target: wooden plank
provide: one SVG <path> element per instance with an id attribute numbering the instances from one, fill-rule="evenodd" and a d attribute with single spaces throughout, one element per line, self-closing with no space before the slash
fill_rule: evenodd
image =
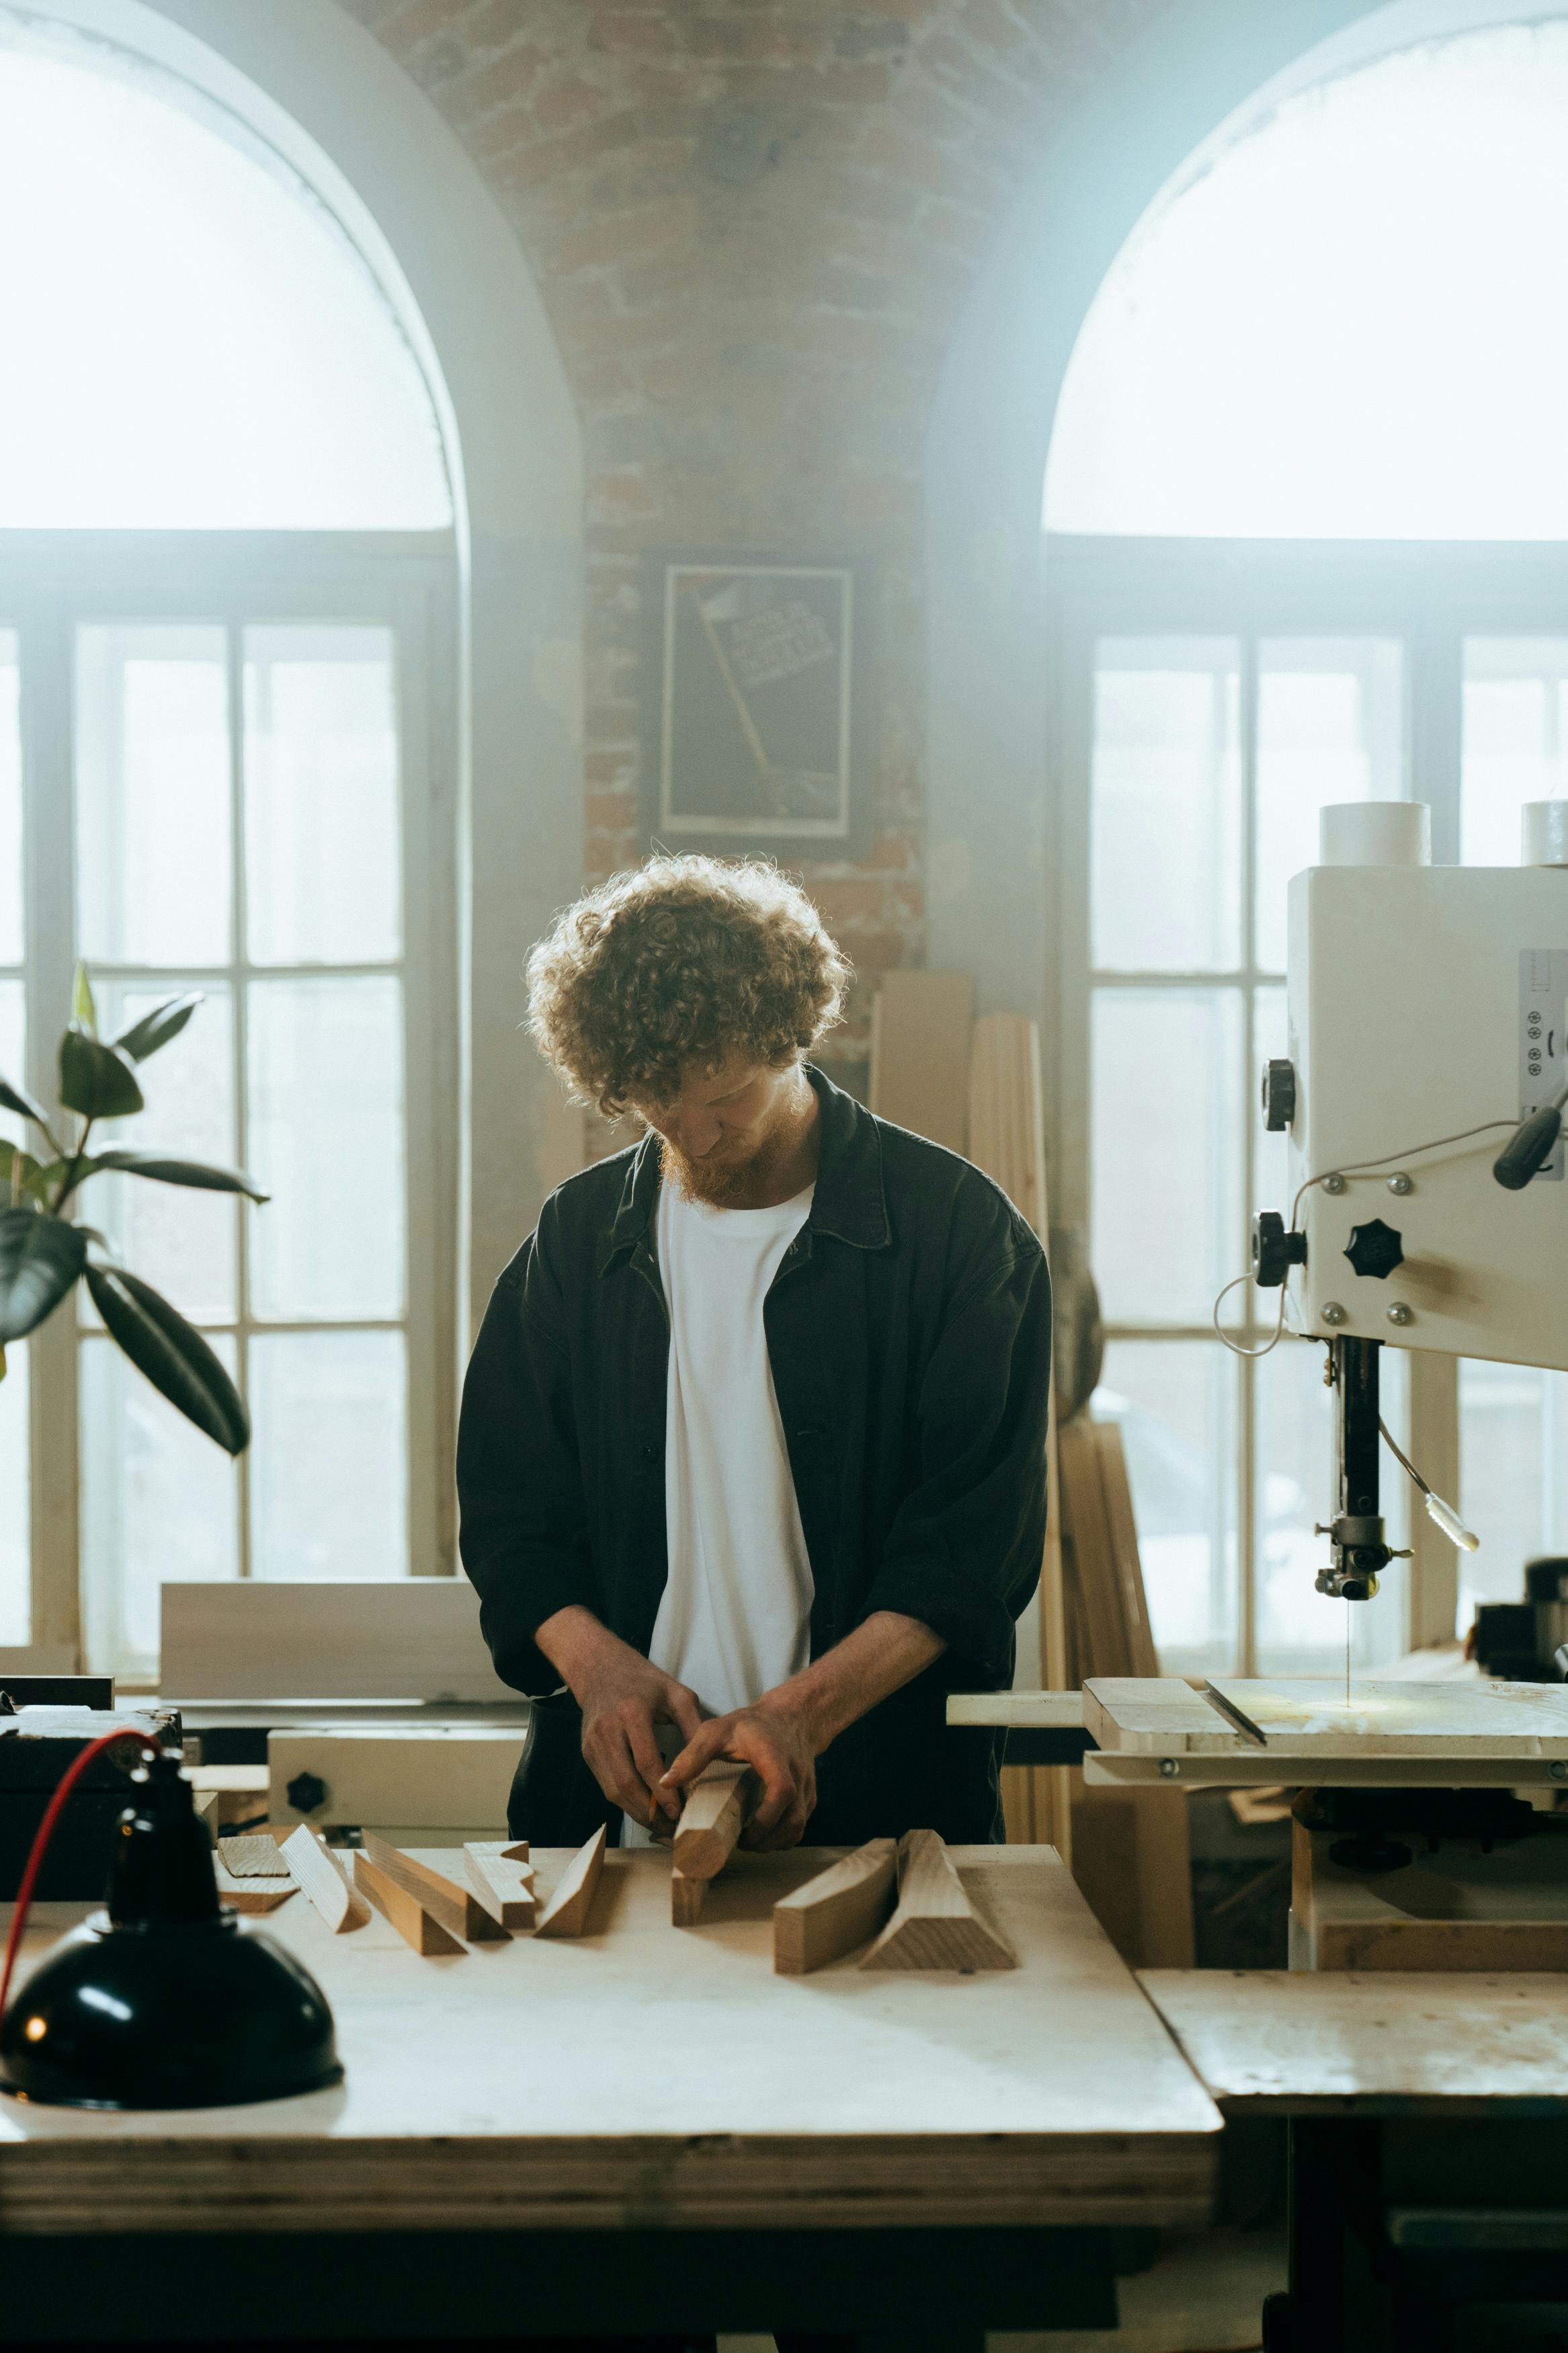
<path id="1" fill-rule="evenodd" d="M 518 1697 L 496 1674 L 479 1630 L 478 1596 L 466 1577 L 417 1576 L 387 1580 L 270 1583 L 258 1579 L 166 1584 L 162 1588 L 161 1691 L 174 1701 L 252 1698 L 326 1701 L 347 1699 L 487 1702 Z"/>
<path id="2" fill-rule="evenodd" d="M 773 1965 L 776 1974 L 805 1975 L 847 1954 L 879 1932 L 896 1901 L 898 1876 L 897 1841 L 886 1837 L 870 1841 L 773 1905 Z"/>
<path id="3" fill-rule="evenodd" d="M 1171 1756 L 1245 1754 L 1256 1757 L 1260 1752 L 1231 1727 L 1225 1717 L 1180 1678 L 1125 1678 L 1096 1676 L 1084 1683 L 1084 1725 L 1102 1750 L 1128 1755 Z"/>
<path id="4" fill-rule="evenodd" d="M 1028 1690 L 1016 1688 L 1006 1691 L 950 1694 L 946 1703 L 946 1722 L 951 1725 L 982 1725 L 1042 1729 L 1078 1730 L 1085 1725 L 1085 1699 L 1082 1690 Z"/>
<path id="5" fill-rule="evenodd" d="M 1188 1816 L 1184 1792 L 1163 1786 L 1131 1788 L 1089 1785 L 1077 1774 L 1073 1802 L 1077 1831 L 1072 1870 L 1096 1916 L 1125 1962 L 1132 1968 L 1185 1968 L 1194 1965 L 1194 1945 Z"/>
<path id="6" fill-rule="evenodd" d="M 289 1901 L 296 1892 L 292 1880 L 236 1878 L 226 1871 L 215 1852 L 214 1864 L 215 1877 L 221 1903 L 244 1915 L 271 1913 Z"/>
<path id="7" fill-rule="evenodd" d="M 602 1826 L 570 1861 L 536 1924 L 535 1936 L 542 1938 L 578 1937 L 586 1933 L 603 1870 L 606 1843 L 606 1830 Z"/>
<path id="8" fill-rule="evenodd" d="M 1545 1683 L 1353 1679 L 1348 1705 L 1342 1680 L 1214 1678 L 1213 1688 L 1241 1709 L 1265 1736 L 1269 1746 L 1291 1757 L 1337 1756 L 1488 1758 L 1568 1757 L 1568 1687 Z"/>
<path id="9" fill-rule="evenodd" d="M 1496 1844 L 1489 1853 L 1473 1839 L 1450 1837 L 1432 1854 L 1417 1836 L 1408 1839 L 1413 1859 L 1401 1870 L 1371 1875 L 1333 1861 L 1337 1834 L 1292 1824 L 1292 1957 L 1316 1968 L 1362 1971 L 1443 1969 L 1494 1973 L 1568 1968 L 1568 1832 L 1551 1819 L 1533 1835 Z"/>
<path id="10" fill-rule="evenodd" d="M 722 1869 L 731 1854 L 761 1791 L 756 1774 L 744 1765 L 721 1760 L 707 1767 L 696 1782 L 691 1784 L 673 1839 L 673 1862 L 687 1878 L 711 1879 Z"/>
<path id="11" fill-rule="evenodd" d="M 1568 2114 L 1568 1976 L 1265 1971 L 1147 1971 L 1139 1980 L 1202 2082 L 1230 2114 L 1301 2115 L 1506 2113 L 1510 2100 Z"/>
<path id="12" fill-rule="evenodd" d="M 266 1810 L 274 1824 L 291 1826 L 302 1817 L 288 1798 L 289 1786 L 301 1774 L 310 1774 L 323 1785 L 327 1796 L 310 1814 L 317 1825 L 342 1824 L 374 1829 L 384 1838 L 393 1825 L 440 1828 L 465 1825 L 468 1838 L 504 1834 L 510 1789 L 526 1734 L 516 1725 L 405 1726 L 334 1725 L 272 1732 L 268 1741 L 269 1795 Z"/>
<path id="13" fill-rule="evenodd" d="M 364 1835 L 364 1852 L 377 1870 L 406 1890 L 449 1934 L 470 1942 L 496 1941 L 507 1934 L 500 1922 L 469 1887 L 460 1886 L 443 1873 L 416 1860 L 369 1831 Z"/>
<path id="14" fill-rule="evenodd" d="M 872 1005 L 868 1104 L 874 1113 L 961 1155 L 965 1152 L 971 1034 L 976 986 L 971 974 L 898 969 L 883 975 Z"/>
<path id="15" fill-rule="evenodd" d="M 268 1772 L 265 1766 L 202 1766 L 190 1768 L 188 1775 L 196 1804 L 210 1798 L 214 1802 L 208 1815 L 209 1828 L 216 1815 L 216 1827 L 253 1824 L 269 1819 Z"/>
<path id="16" fill-rule="evenodd" d="M 1003 1938 L 979 1918 L 942 1840 L 932 1831 L 910 1831 L 900 1841 L 898 1853 L 898 1906 L 860 1965 L 862 1968 L 894 1969 L 951 1968 L 964 1971 L 1016 1968 L 1017 1956 Z"/>
<path id="17" fill-rule="evenodd" d="M 994 1012 L 975 1022 L 970 1058 L 969 1157 L 999 1185 L 1042 1241 L 1047 1231 L 1039 1036 L 1037 1025 L 1025 1016 Z"/>
<path id="18" fill-rule="evenodd" d="M 354 1851 L 354 1880 L 356 1889 L 385 1917 L 415 1952 L 426 1957 L 462 1954 L 463 1947 L 400 1882 L 377 1868 L 364 1851 Z"/>
<path id="19" fill-rule="evenodd" d="M 689 1876 L 679 1869 L 672 1868 L 670 1886 L 670 1916 L 672 1926 L 680 1928 L 695 1926 L 701 1915 L 710 1880 Z"/>
<path id="20" fill-rule="evenodd" d="M 1068 1558 L 1087 1637 L 1088 1655 L 1079 1662 L 1084 1680 L 1131 1676 L 1136 1672 L 1123 1607 L 1096 1428 L 1083 1414 L 1058 1431 L 1064 1559 Z"/>
<path id="21" fill-rule="evenodd" d="M 1153 1641 L 1137 1538 L 1135 1520 L 1121 1429 L 1115 1421 L 1088 1422 L 1098 1451 L 1107 1527 L 1132 1674 L 1155 1677 L 1161 1672 Z"/>
<path id="22" fill-rule="evenodd" d="M 280 1851 L 293 1880 L 333 1933 L 348 1933 L 367 1924 L 371 1908 L 351 1882 L 335 1854 L 309 1825 L 302 1825 L 284 1841 Z"/>
<path id="23" fill-rule="evenodd" d="M 231 1835 L 222 1840 L 218 1851 L 220 1859 L 230 1874 L 237 1878 L 285 1878 L 289 1876 L 289 1866 L 282 1857 L 278 1842 L 269 1833 Z"/>
<path id="24" fill-rule="evenodd" d="M 535 1926 L 536 1904 L 531 1869 L 506 1858 L 499 1846 L 468 1841 L 463 1848 L 464 1869 L 469 1887 L 480 1905 L 505 1932 L 523 1931 Z"/>

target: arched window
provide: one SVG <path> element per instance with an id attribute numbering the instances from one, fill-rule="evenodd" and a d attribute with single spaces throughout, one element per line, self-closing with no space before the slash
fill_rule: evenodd
<path id="1" fill-rule="evenodd" d="M 103 1025 L 123 1028 L 157 998 L 193 987 L 205 997 L 190 1028 L 144 1069 L 147 1108 L 114 1139 L 250 1166 L 274 1198 L 241 1217 L 228 1198 L 97 1177 L 88 1212 L 117 1252 L 204 1329 L 247 1396 L 255 1440 L 237 1466 L 178 1418 L 116 1351 L 82 1304 L 12 1349 L 0 1399 L 0 1664 L 153 1672 L 161 1583 L 180 1577 L 380 1577 L 450 1564 L 447 1366 L 455 1361 L 456 899 L 450 690 L 455 506 L 436 399 L 407 310 L 315 190 L 251 128 L 200 90 L 122 50 L 0 11 L 0 286 L 8 357 L 0 376 L 0 1067 L 50 1101 L 76 958 L 88 962 Z"/>
<path id="2" fill-rule="evenodd" d="M 1220 1285 L 1243 1270 L 1247 1214 L 1289 1204 L 1255 1111 L 1255 1071 L 1283 1042 L 1284 892 L 1289 875 L 1314 859 L 1317 807 L 1329 799 L 1417 797 L 1432 803 L 1437 859 L 1516 862 L 1521 802 L 1568 789 L 1568 454 L 1558 413 L 1568 329 L 1555 290 L 1568 227 L 1568 23 L 1489 23 L 1454 32 L 1354 63 L 1327 51 L 1217 132 L 1129 237 L 1084 320 L 1062 387 L 1046 479 L 1047 571 L 1054 610 L 1062 783 L 1088 854 L 1089 991 L 1083 1035 L 1092 1247 L 1111 1328 L 1103 1406 L 1124 1416 L 1157 1636 L 1167 1668 L 1321 1672 L 1343 1656 L 1344 1618 L 1312 1591 L 1332 1448 L 1318 1351 L 1291 1346 L 1244 1366 L 1215 1341 L 1208 1319 Z M 1417 1516 L 1407 1597 L 1352 1614 L 1362 1663 L 1466 1625 L 1476 1599 L 1517 1594 L 1524 1556 L 1568 1545 L 1568 1385 L 1558 1376 L 1389 1353 L 1423 1469 L 1483 1529 L 1483 1552 L 1460 1562 Z M 1066 1001 L 1083 1003 L 1081 963 L 1062 976 Z M 1244 1319 L 1257 1298 L 1247 1285 L 1228 1303 Z"/>

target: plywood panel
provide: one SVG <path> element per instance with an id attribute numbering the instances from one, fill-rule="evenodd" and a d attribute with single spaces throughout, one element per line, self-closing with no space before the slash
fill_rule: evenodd
<path id="1" fill-rule="evenodd" d="M 357 1699 L 482 1702 L 518 1697 L 496 1674 L 479 1632 L 478 1595 L 465 1577 L 425 1577 L 380 1581 L 167 1583 L 162 1587 L 161 1690 L 174 1701 L 244 1698 L 321 1700 Z"/>

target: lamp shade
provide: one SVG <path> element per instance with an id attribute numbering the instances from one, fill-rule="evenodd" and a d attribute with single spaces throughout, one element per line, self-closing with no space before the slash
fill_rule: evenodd
<path id="1" fill-rule="evenodd" d="M 321 2088 L 341 2078 L 331 2008 L 310 1974 L 266 1934 L 246 1929 L 218 1901 L 208 1841 L 174 1752 L 161 1752 L 134 1778 L 138 1798 L 121 1819 L 107 1908 L 68 1934 L 35 1969 L 0 2020 L 0 2084 L 20 2097 L 47 2104 L 107 2109 L 170 2109 L 247 2104 Z"/>

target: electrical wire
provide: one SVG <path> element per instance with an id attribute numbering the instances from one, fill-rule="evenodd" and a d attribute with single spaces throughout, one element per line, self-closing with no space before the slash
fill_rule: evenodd
<path id="1" fill-rule="evenodd" d="M 1226 1332 L 1219 1321 L 1221 1308 L 1229 1293 L 1240 1285 L 1253 1280 L 1249 1271 L 1226 1283 L 1214 1303 L 1211 1318 L 1216 1335 L 1232 1353 L 1247 1359 L 1257 1359 L 1270 1353 L 1285 1334 L 1286 1289 L 1282 1283 L 1279 1287 L 1279 1305 L 1275 1327 L 1271 1335 L 1258 1346 L 1251 1347 L 1238 1344 Z"/>
<path id="2" fill-rule="evenodd" d="M 95 1758 L 118 1744 L 134 1742 L 139 1753 L 146 1752 L 149 1745 L 144 1736 L 125 1731 L 124 1726 L 92 1739 L 68 1767 L 49 1801 L 32 1842 L 19 1888 L 0 1974 L 0 2018 L 4 2017 L 12 1978 L 37 1877 L 57 1822 L 74 1787 Z"/>

